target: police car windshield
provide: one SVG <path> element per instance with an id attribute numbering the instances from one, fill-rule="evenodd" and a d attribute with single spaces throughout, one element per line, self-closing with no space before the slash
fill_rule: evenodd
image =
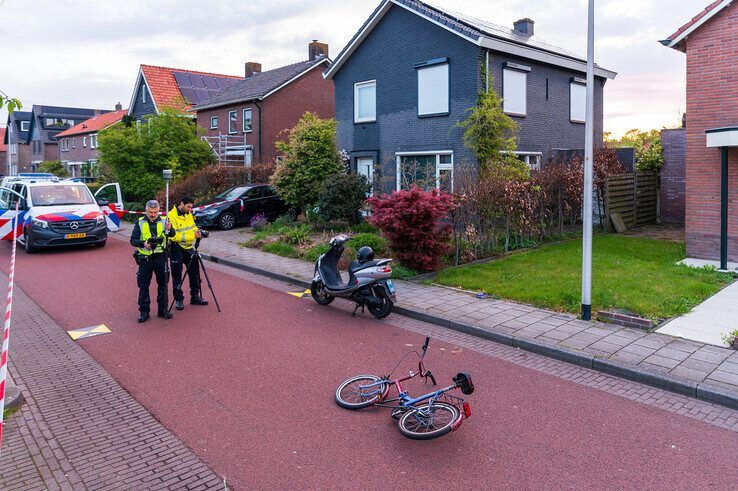
<path id="1" fill-rule="evenodd" d="M 251 188 L 247 187 L 236 187 L 228 190 L 220 194 L 215 198 L 217 198 L 229 201 L 230 200 L 234 200 L 238 198 L 245 192 Z"/>
<path id="2" fill-rule="evenodd" d="M 93 204 L 94 200 L 86 186 L 80 185 L 63 185 L 51 185 L 35 186 L 30 188 L 31 199 L 33 206 L 48 206 L 71 205 L 82 205 Z"/>

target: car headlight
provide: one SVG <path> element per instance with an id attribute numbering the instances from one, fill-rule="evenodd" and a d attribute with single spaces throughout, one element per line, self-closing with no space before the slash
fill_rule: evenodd
<path id="1" fill-rule="evenodd" d="M 32 218 L 32 224 L 37 227 L 40 228 L 44 229 L 48 229 L 48 223 L 47 221 L 35 218 Z"/>
<path id="2" fill-rule="evenodd" d="M 96 220 L 96 225 L 98 226 L 102 225 L 106 223 L 106 219 L 104 214 L 102 215 L 100 215 L 95 218 Z"/>
<path id="3" fill-rule="evenodd" d="M 219 210 L 215 208 L 211 208 L 200 212 L 201 215 L 204 216 L 211 216 L 216 215 L 219 211 Z"/>

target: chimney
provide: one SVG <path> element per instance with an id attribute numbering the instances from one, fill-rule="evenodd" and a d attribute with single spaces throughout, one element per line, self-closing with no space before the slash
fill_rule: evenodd
<path id="1" fill-rule="evenodd" d="M 309 45 L 309 60 L 314 60 L 322 56 L 327 58 L 329 53 L 329 45 L 325 43 L 321 43 L 314 39 Z"/>
<path id="2" fill-rule="evenodd" d="M 261 73 L 262 67 L 260 63 L 254 62 L 245 62 L 245 78 L 250 78 L 256 74 Z"/>
<path id="3" fill-rule="evenodd" d="M 534 21 L 528 18 L 524 18 L 514 22 L 514 30 L 518 33 L 524 36 L 529 37 L 533 36 L 534 32 Z"/>
<path id="4" fill-rule="evenodd" d="M 115 110 L 118 111 L 122 110 L 122 105 L 119 101 L 115 106 Z"/>

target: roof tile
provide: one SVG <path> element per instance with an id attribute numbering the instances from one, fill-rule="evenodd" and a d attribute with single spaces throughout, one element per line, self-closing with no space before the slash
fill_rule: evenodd
<path id="1" fill-rule="evenodd" d="M 129 110 L 125 109 L 106 113 L 95 116 L 84 121 L 56 135 L 56 138 L 90 133 L 102 130 L 121 120 L 126 115 Z"/>
<path id="2" fill-rule="evenodd" d="M 243 77 L 191 70 L 147 65 L 142 64 L 141 69 L 143 73 L 150 92 L 157 108 L 183 106 L 182 109 L 187 110 L 193 106 L 184 98 L 174 77 L 173 72 L 184 72 L 184 73 L 236 79 L 242 79 Z"/>

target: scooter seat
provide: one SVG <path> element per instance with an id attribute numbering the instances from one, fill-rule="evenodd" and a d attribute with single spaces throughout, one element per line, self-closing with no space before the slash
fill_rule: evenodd
<path id="1" fill-rule="evenodd" d="M 349 264 L 348 269 L 349 273 L 352 275 L 358 271 L 367 268 L 371 267 L 376 266 L 379 261 L 375 260 L 368 261 L 364 263 L 360 263 L 358 260 L 354 260 Z"/>

